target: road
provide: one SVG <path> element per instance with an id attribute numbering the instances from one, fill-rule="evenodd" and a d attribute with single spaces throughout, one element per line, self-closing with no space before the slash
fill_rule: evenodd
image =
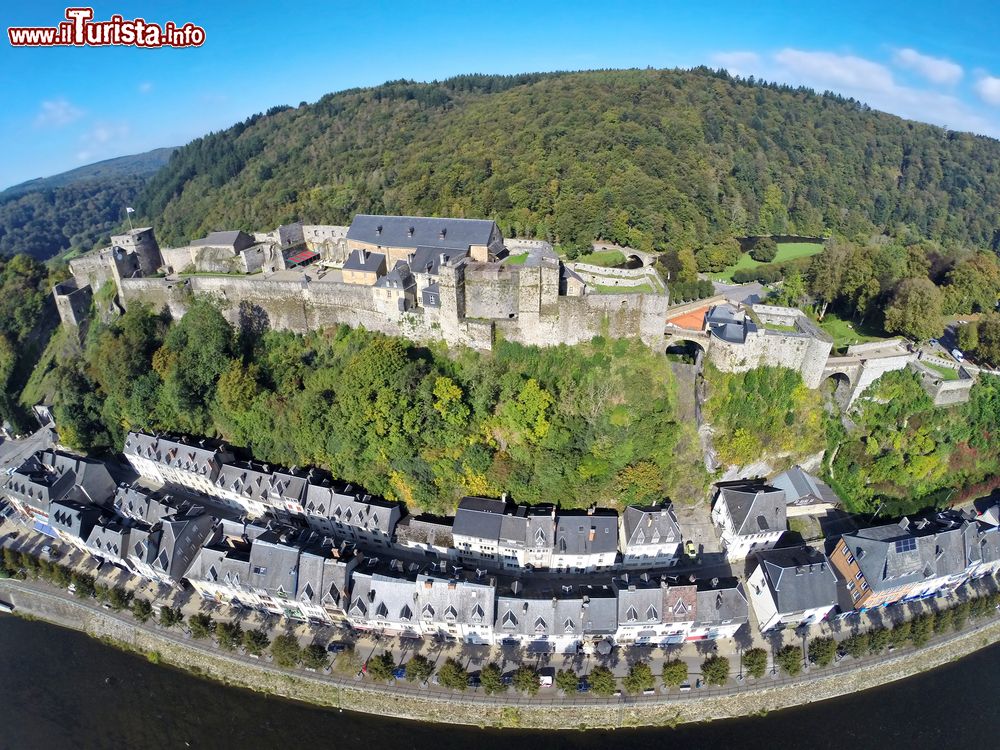
<path id="1" fill-rule="evenodd" d="M 18 466 L 36 452 L 54 447 L 56 442 L 54 432 L 49 428 L 42 428 L 26 438 L 19 440 L 4 440 L 0 445 L 0 487 L 6 486 L 9 479 L 7 471 Z"/>

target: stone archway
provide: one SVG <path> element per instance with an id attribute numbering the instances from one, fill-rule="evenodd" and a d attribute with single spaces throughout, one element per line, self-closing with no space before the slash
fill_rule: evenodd
<path id="1" fill-rule="evenodd" d="M 850 401 L 854 386 L 849 376 L 843 372 L 834 372 L 826 375 L 821 383 L 821 387 L 824 392 L 829 394 L 841 409 L 846 408 Z"/>
<path id="2" fill-rule="evenodd" d="M 694 339 L 681 336 L 676 336 L 668 339 L 663 353 L 670 359 L 691 364 L 695 364 L 699 356 L 704 354 L 706 351 L 705 343 Z"/>

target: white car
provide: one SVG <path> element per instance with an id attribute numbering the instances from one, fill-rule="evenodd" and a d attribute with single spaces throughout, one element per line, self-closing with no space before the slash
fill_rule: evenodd
<path id="1" fill-rule="evenodd" d="M 960 350 L 956 348 L 951 350 L 951 354 L 956 361 L 960 362 L 964 362 L 964 355 Z"/>

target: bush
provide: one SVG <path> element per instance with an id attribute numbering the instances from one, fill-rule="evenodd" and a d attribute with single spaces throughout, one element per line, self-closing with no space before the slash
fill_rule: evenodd
<path id="1" fill-rule="evenodd" d="M 152 617 L 152 606 L 146 599 L 135 599 L 132 603 L 131 610 L 134 617 L 141 623 L 145 623 Z"/>
<path id="2" fill-rule="evenodd" d="M 381 681 L 386 681 L 391 678 L 396 667 L 395 659 L 390 652 L 387 651 L 368 660 L 367 672 L 374 680 Z"/>
<path id="3" fill-rule="evenodd" d="M 303 666 L 309 669 L 320 670 L 326 669 L 329 665 L 329 661 L 325 647 L 321 644 L 317 643 L 313 643 L 303 648 L 301 654 L 301 659 Z"/>
<path id="4" fill-rule="evenodd" d="M 301 649 L 297 640 L 293 635 L 287 634 L 276 636 L 271 645 L 271 652 L 275 662 L 280 666 L 289 668 L 294 667 L 301 661 Z"/>
<path id="5" fill-rule="evenodd" d="M 539 677 L 538 673 L 534 668 L 527 665 L 522 665 L 515 670 L 512 682 L 515 689 L 530 695 L 535 695 L 539 689 Z"/>
<path id="6" fill-rule="evenodd" d="M 438 679 L 441 685 L 449 688 L 463 691 L 467 688 L 468 680 L 468 674 L 466 670 L 458 661 L 453 658 L 448 658 L 444 664 L 438 669 Z"/>
<path id="7" fill-rule="evenodd" d="M 851 635 L 842 642 L 842 646 L 846 653 L 856 659 L 868 654 L 869 650 L 869 634 L 866 632 L 860 632 Z"/>
<path id="8" fill-rule="evenodd" d="M 767 667 L 767 653 L 765 649 L 758 647 L 747 649 L 743 654 L 743 666 L 749 676 L 756 678 L 760 678 L 765 674 Z"/>
<path id="9" fill-rule="evenodd" d="M 724 685 L 729 680 L 730 668 L 729 660 L 725 657 L 713 655 L 705 659 L 701 666 L 701 670 L 704 681 L 710 685 Z"/>
<path id="10" fill-rule="evenodd" d="M 952 629 L 954 624 L 954 609 L 944 609 L 936 613 L 933 626 L 934 633 L 940 634 Z"/>
<path id="11" fill-rule="evenodd" d="M 603 666 L 596 666 L 590 672 L 588 676 L 588 680 L 591 692 L 598 697 L 610 697 L 617 689 L 617 680 L 611 670 Z"/>
<path id="12" fill-rule="evenodd" d="M 198 639 L 207 637 L 214 631 L 214 624 L 212 618 L 208 614 L 202 613 L 198 613 L 189 617 L 189 627 L 193 638 Z"/>
<path id="13" fill-rule="evenodd" d="M 638 662 L 631 666 L 629 672 L 623 681 L 623 685 L 627 691 L 633 694 L 639 694 L 646 690 L 654 688 L 655 680 L 650 667 L 646 662 Z"/>
<path id="14" fill-rule="evenodd" d="M 809 643 L 809 661 L 817 666 L 824 667 L 832 663 L 836 654 L 837 646 L 836 642 L 833 638 L 825 637 L 818 637 L 812 639 Z"/>
<path id="15" fill-rule="evenodd" d="M 688 668 L 686 663 L 678 659 L 674 659 L 664 663 L 663 667 L 662 678 L 664 685 L 671 687 L 676 687 L 684 683 L 688 677 Z"/>
<path id="16" fill-rule="evenodd" d="M 778 251 L 777 245 L 773 239 L 769 237 L 761 237 L 756 239 L 750 251 L 750 256 L 755 260 L 762 263 L 768 263 L 774 260 Z"/>
<path id="17" fill-rule="evenodd" d="M 801 673 L 803 665 L 803 656 L 801 647 L 794 645 L 786 645 L 776 653 L 776 660 L 782 671 L 791 676 L 795 676 Z"/>
<path id="18" fill-rule="evenodd" d="M 416 654 L 406 663 L 406 679 L 410 682 L 424 682 L 429 678 L 433 671 L 433 664 L 424 655 Z"/>
<path id="19" fill-rule="evenodd" d="M 570 694 L 575 693 L 579 683 L 579 679 L 575 672 L 571 670 L 561 669 L 555 674 L 555 686 L 565 694 Z"/>
<path id="20" fill-rule="evenodd" d="M 873 645 L 871 649 L 872 653 L 880 653 L 886 646 L 890 644 L 894 647 L 900 647 L 908 643 L 910 639 L 911 625 L 910 621 L 904 621 L 886 632 L 886 636 L 880 648 L 876 649 Z M 870 639 L 874 642 L 874 631 Z"/>
<path id="21" fill-rule="evenodd" d="M 266 632 L 260 629 L 243 631 L 243 646 L 247 653 L 260 657 L 270 645 L 270 640 Z"/>
<path id="22" fill-rule="evenodd" d="M 215 625 L 215 634 L 219 646 L 225 650 L 229 651 L 233 651 L 243 642 L 243 632 L 241 627 L 238 623 L 218 622 Z"/>

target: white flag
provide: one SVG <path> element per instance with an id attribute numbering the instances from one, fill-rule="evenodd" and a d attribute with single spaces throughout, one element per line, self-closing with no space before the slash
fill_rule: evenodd
<path id="1" fill-rule="evenodd" d="M 126 207 L 126 211 L 130 214 L 135 212 L 135 210 L 134 209 L 130 207 Z"/>

